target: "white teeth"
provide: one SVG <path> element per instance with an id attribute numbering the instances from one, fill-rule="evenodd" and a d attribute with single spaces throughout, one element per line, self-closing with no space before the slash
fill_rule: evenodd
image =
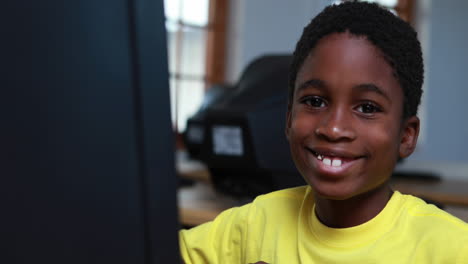
<path id="1" fill-rule="evenodd" d="M 342 161 L 338 159 L 334 159 L 332 163 L 332 166 L 337 167 L 341 166 L 342 162 Z"/>
<path id="2" fill-rule="evenodd" d="M 342 164 L 343 163 L 341 159 L 337 158 L 333 159 L 326 157 L 320 154 L 316 154 L 318 155 L 316 156 L 318 160 L 322 161 L 325 165 L 330 166 L 336 167 L 340 167 Z"/>

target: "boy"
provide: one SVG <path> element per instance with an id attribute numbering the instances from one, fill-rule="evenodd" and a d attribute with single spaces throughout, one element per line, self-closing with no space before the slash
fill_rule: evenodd
<path id="1" fill-rule="evenodd" d="M 213 221 L 193 229 L 180 232 L 181 253 L 186 263 L 422 263 L 468 263 L 468 224 L 415 197 L 391 190 L 388 181 L 398 159 L 408 157 L 415 148 L 419 130 L 419 120 L 416 115 L 422 91 L 423 65 L 420 44 L 412 27 L 376 4 L 346 2 L 340 5 L 327 7 L 305 29 L 296 47 L 290 73 L 290 91 L 287 115 L 286 133 L 294 162 L 309 186 L 284 190 L 261 196 L 250 204 L 225 211 Z"/>

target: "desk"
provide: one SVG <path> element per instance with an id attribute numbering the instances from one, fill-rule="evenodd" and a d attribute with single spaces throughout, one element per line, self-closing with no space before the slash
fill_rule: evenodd
<path id="1" fill-rule="evenodd" d="M 210 183 L 210 174 L 206 167 L 201 163 L 182 159 L 178 159 L 177 168 L 178 174 L 182 177 L 198 181 L 194 186 L 181 188 L 178 195 L 179 203 L 179 211 L 181 223 L 185 225 L 192 226 L 200 224 L 213 219 L 221 212 L 228 208 L 241 205 L 241 202 L 230 197 L 215 192 Z M 468 222 L 468 181 L 443 180 L 441 181 L 420 181 L 400 179 L 394 179 L 390 181 L 393 188 L 405 194 L 410 194 L 436 202 L 445 205 L 445 210 L 450 213 Z"/>
<path id="2" fill-rule="evenodd" d="M 223 211 L 229 208 L 242 205 L 240 201 L 228 196 L 222 194 L 216 193 L 212 186 L 204 182 L 199 182 L 192 186 L 180 188 L 178 192 L 179 214 L 180 222 L 186 226 L 195 226 L 212 220 Z"/>

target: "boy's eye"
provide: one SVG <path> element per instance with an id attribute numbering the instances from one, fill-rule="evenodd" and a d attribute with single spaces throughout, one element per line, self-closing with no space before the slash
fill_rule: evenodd
<path id="1" fill-rule="evenodd" d="M 317 108 L 324 107 L 326 106 L 325 100 L 322 99 L 322 98 L 315 96 L 311 97 L 307 97 L 302 100 L 302 104 L 303 103 L 309 106 Z"/>
<path id="2" fill-rule="evenodd" d="M 374 104 L 370 103 L 366 103 L 362 104 L 357 107 L 357 111 L 366 114 L 370 114 L 383 111 L 380 108 Z"/>

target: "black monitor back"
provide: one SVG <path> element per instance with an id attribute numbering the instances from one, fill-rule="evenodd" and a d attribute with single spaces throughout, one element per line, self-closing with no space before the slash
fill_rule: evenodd
<path id="1" fill-rule="evenodd" d="M 77 1 L 31 0 L 5 1 L 0 10 L 0 28 L 2 39 L 0 43 L 1 86 L 0 187 L 0 238 L 1 244 L 0 263 L 178 263 L 177 218 L 172 135 L 170 121 L 166 43 L 162 0 L 83 0 Z"/>

